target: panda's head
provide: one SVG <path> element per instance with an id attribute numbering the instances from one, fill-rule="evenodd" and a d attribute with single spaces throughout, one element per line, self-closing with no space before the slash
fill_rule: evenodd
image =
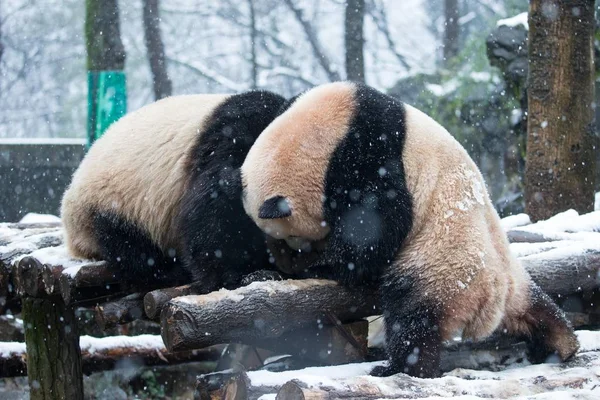
<path id="1" fill-rule="evenodd" d="M 333 152 L 346 134 L 355 109 L 354 93 L 356 88 L 352 83 L 338 82 L 317 87 L 299 96 L 289 108 L 269 125 L 261 134 L 249 152 L 242 167 L 242 177 L 244 189 L 244 206 L 246 211 L 263 231 L 274 238 L 286 240 L 291 247 L 297 249 L 309 242 L 317 241 L 326 237 L 330 229 L 324 218 L 325 180 L 327 171 Z"/>

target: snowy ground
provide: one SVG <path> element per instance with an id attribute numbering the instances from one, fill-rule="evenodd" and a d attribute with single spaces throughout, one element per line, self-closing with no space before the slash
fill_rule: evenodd
<path id="1" fill-rule="evenodd" d="M 371 368 L 381 362 L 317 368 L 307 368 L 302 370 L 281 372 L 257 371 L 248 373 L 252 386 L 275 389 L 292 380 L 301 386 L 315 390 L 333 391 L 337 393 L 363 393 L 366 389 L 369 395 L 361 398 L 419 398 L 438 399 L 447 398 L 474 399 L 490 398 L 513 399 L 600 399 L 600 332 L 588 331 L 577 331 L 581 345 L 581 350 L 572 360 L 564 364 L 550 363 L 520 367 L 509 367 L 499 372 L 463 369 L 456 369 L 437 379 L 424 379 L 412 378 L 402 374 L 387 378 L 372 377 L 367 375 Z M 275 399 L 275 392 L 260 396 L 262 400 Z"/>

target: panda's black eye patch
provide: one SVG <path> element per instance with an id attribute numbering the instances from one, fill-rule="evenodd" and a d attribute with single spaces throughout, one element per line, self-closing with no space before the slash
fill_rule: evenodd
<path id="1" fill-rule="evenodd" d="M 259 210 L 259 218 L 264 219 L 274 219 L 285 218 L 291 216 L 292 212 L 288 199 L 282 196 L 275 196 L 266 200 L 261 206 Z"/>

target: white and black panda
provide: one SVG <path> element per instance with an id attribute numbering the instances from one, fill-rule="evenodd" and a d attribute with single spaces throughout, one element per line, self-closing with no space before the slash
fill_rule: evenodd
<path id="1" fill-rule="evenodd" d="M 155 102 L 125 116 L 111 126 L 101 138 L 95 142 L 74 174 L 72 182 L 63 197 L 61 215 L 65 230 L 67 247 L 72 255 L 78 258 L 103 259 L 119 267 L 124 279 L 147 285 L 199 281 L 205 290 L 237 284 L 241 276 L 261 268 L 269 264 L 264 235 L 246 214 L 242 206 L 239 169 L 249 149 L 262 130 L 276 117 L 285 100 L 282 96 L 265 91 L 253 91 L 234 95 L 190 95 L 174 96 Z"/>
<path id="2" fill-rule="evenodd" d="M 305 249 L 315 244 L 325 245 L 308 269 L 314 273 L 338 280 L 347 285 L 379 284 L 385 319 L 389 365 L 375 368 L 371 373 L 380 377 L 402 372 L 415 376 L 430 377 L 438 375 L 442 342 L 461 332 L 464 338 L 482 339 L 501 327 L 512 335 L 528 337 L 533 358 L 539 362 L 555 352 L 564 361 L 578 350 L 578 341 L 565 317 L 549 297 L 540 290 L 510 251 L 497 214 L 490 201 L 480 172 L 465 150 L 446 130 L 422 112 L 362 84 L 338 82 L 314 88 L 302 95 L 262 133 L 249 152 L 242 167 L 245 209 L 262 230 L 275 238 L 285 240 L 293 249 Z"/>

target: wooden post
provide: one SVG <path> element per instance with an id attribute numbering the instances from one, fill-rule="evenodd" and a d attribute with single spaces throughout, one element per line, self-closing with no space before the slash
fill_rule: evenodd
<path id="1" fill-rule="evenodd" d="M 32 298 L 23 298 L 23 315 L 28 363 L 28 376 L 31 400 L 76 400 L 83 399 L 83 383 L 78 330 L 73 308 L 65 305 L 61 298 L 54 297 L 46 299 Z"/>

